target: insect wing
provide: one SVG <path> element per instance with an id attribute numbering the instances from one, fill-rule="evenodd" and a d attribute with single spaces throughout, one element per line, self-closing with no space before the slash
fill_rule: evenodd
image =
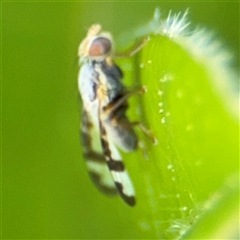
<path id="1" fill-rule="evenodd" d="M 117 148 L 116 147 L 113 140 L 109 138 L 109 135 L 106 130 L 103 123 L 99 117 L 100 121 L 100 124 L 101 142 L 103 150 L 107 163 L 107 165 L 112 176 L 117 189 L 120 195 L 126 203 L 130 205 L 130 206 L 134 206 L 136 204 L 134 187 L 133 186 L 130 178 L 125 168 L 120 155 Z"/>
<path id="2" fill-rule="evenodd" d="M 104 157 L 100 141 L 100 138 L 98 126 L 95 126 L 92 122 L 87 112 L 84 109 L 82 115 L 81 135 L 83 146 L 84 156 L 89 174 L 91 178 L 95 185 L 98 189 L 106 194 L 112 195 L 117 193 L 115 185 L 106 163 L 105 157 Z"/>

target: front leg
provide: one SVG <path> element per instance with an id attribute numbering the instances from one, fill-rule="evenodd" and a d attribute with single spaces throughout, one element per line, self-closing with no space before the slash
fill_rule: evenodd
<path id="1" fill-rule="evenodd" d="M 133 56 L 141 50 L 147 43 L 150 39 L 150 37 L 147 37 L 143 39 L 140 43 L 136 43 L 132 48 L 127 51 L 123 53 L 116 53 L 114 56 L 114 58 L 129 58 Z"/>

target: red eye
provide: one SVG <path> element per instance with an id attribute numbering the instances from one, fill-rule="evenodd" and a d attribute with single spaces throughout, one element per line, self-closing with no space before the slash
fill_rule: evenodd
<path id="1" fill-rule="evenodd" d="M 103 37 L 99 37 L 92 41 L 90 48 L 89 46 L 89 56 L 95 57 L 99 57 L 104 55 L 110 52 L 111 48 L 111 41 L 108 39 Z"/>

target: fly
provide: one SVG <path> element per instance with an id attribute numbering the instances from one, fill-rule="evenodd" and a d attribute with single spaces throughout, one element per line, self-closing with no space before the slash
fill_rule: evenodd
<path id="1" fill-rule="evenodd" d="M 137 149 L 138 145 L 138 139 L 133 126 L 138 126 L 154 139 L 149 131 L 138 122 L 131 122 L 126 115 L 126 111 L 128 107 L 127 99 L 132 95 L 145 92 L 145 88 L 135 91 L 130 92 L 126 90 L 122 82 L 123 74 L 121 70 L 112 60 L 112 47 L 113 43 L 111 34 L 108 32 L 103 32 L 100 25 L 96 24 L 91 26 L 86 36 L 80 44 L 78 52 L 81 66 L 78 78 L 78 86 L 83 105 L 81 129 L 81 135 L 84 155 L 89 173 L 97 188 L 107 194 L 114 194 L 119 193 L 123 200 L 130 206 L 134 206 L 136 202 L 134 188 L 131 180 L 126 170 L 119 152 L 118 148 L 126 152 L 131 152 Z M 145 42 L 140 46 L 131 51 L 130 55 L 134 54 L 141 49 Z"/>

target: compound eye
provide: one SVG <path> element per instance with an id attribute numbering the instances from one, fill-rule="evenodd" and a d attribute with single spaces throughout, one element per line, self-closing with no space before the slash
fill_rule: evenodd
<path id="1" fill-rule="evenodd" d="M 111 41 L 108 39 L 103 37 L 99 37 L 92 41 L 90 48 L 89 46 L 89 56 L 94 57 L 99 57 L 104 55 L 110 52 L 111 48 Z"/>

